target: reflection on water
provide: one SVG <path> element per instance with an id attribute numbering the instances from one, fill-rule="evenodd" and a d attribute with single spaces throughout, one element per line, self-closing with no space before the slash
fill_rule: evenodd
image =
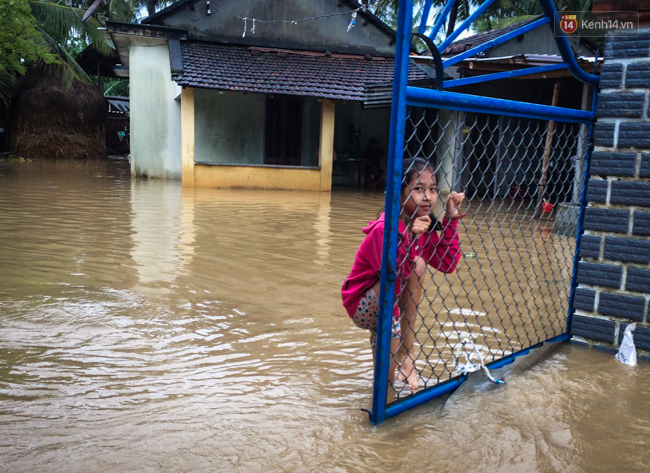
<path id="1" fill-rule="evenodd" d="M 0 463 L 2 471 L 216 471 L 384 471 L 642 471 L 650 460 L 645 441 L 650 433 L 650 367 L 644 362 L 634 370 L 617 363 L 609 354 L 565 346 L 528 371 L 513 373 L 503 388 L 480 384 L 444 400 L 433 401 L 373 429 L 359 408 L 368 407 L 372 386 L 372 359 L 365 332 L 355 328 L 341 307 L 339 289 L 362 237 L 360 229 L 382 209 L 384 196 L 337 191 L 333 194 L 183 189 L 175 181 L 130 181 L 127 168 L 118 163 L 14 164 L 0 165 Z M 481 309 L 456 307 L 452 317 L 480 317 Z"/>

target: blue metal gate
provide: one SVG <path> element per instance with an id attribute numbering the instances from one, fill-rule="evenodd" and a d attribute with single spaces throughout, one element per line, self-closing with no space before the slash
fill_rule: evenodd
<path id="1" fill-rule="evenodd" d="M 506 41 L 540 27 L 552 27 L 560 20 L 551 0 L 539 0 L 546 14 L 504 35 L 443 60 L 441 53 L 495 1 L 487 0 L 436 48 L 433 41 L 450 12 L 455 0 L 448 0 L 429 37 L 423 35 L 433 0 L 426 1 L 418 36 L 428 44 L 434 66 L 436 89 L 407 86 L 412 36 L 413 0 L 400 0 L 392 108 L 381 277 L 380 304 L 371 422 L 376 423 L 455 389 L 467 379 L 467 372 L 484 359 L 488 367 L 498 368 L 545 342 L 569 340 L 579 247 L 584 211 L 598 77 L 583 70 L 576 61 L 566 36 L 555 37 L 563 62 L 446 81 L 443 70 Z M 594 86 L 590 110 L 583 110 L 484 97 L 449 91 L 453 87 L 561 70 L 566 68 L 581 82 Z M 443 218 L 436 226 L 440 235 L 426 241 L 412 230 L 413 216 L 403 213 L 424 168 L 429 170 L 439 195 L 465 191 L 466 217 L 455 222 Z M 425 274 L 418 272 L 418 257 L 410 258 L 414 247 L 429 259 Z M 403 165 L 417 168 L 410 175 L 411 182 L 403 182 Z M 408 284 L 417 280 L 417 291 Z M 401 317 L 398 325 L 390 316 Z M 403 333 L 395 334 L 397 324 Z M 443 213 L 438 204 L 436 215 Z"/>

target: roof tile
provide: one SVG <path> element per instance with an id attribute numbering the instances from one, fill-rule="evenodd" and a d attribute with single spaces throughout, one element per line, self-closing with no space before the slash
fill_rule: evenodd
<path id="1" fill-rule="evenodd" d="M 183 64 L 183 73 L 172 73 L 172 79 L 182 86 L 272 94 L 298 95 L 341 100 L 364 101 L 364 86 L 391 83 L 393 79 L 394 59 L 374 57 L 370 60 L 358 55 L 345 55 L 337 54 L 327 57 L 325 53 L 316 53 L 312 51 L 276 50 L 194 41 L 181 41 L 181 52 Z M 409 69 L 409 81 L 430 79 L 428 75 L 417 65 L 412 62 Z"/>
<path id="2" fill-rule="evenodd" d="M 541 16 L 537 16 L 508 26 L 496 29 L 490 30 L 486 32 L 476 34 L 455 41 L 441 53 L 445 55 L 461 53 L 511 32 L 517 29 L 535 21 L 541 18 Z"/>

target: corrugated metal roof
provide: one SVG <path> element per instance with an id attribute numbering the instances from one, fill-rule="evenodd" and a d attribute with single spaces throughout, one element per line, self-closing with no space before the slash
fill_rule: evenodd
<path id="1" fill-rule="evenodd" d="M 118 114 L 122 114 L 129 115 L 130 111 L 130 102 L 129 98 L 115 97 L 105 97 L 109 105 L 108 110 L 109 113 Z"/>

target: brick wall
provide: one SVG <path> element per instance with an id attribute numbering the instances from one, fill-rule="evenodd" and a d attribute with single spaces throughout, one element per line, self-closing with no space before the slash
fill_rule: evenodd
<path id="1" fill-rule="evenodd" d="M 587 193 L 588 207 L 585 212 L 584 234 L 580 246 L 581 259 L 578 269 L 578 286 L 574 300 L 575 313 L 572 325 L 573 340 L 608 350 L 617 350 L 627 323 L 636 322 L 635 342 L 641 355 L 650 356 L 650 179 L 650 29 L 645 28 L 637 38 L 608 36 L 605 48 L 605 61 L 601 73 L 595 132 L 595 144 L 591 164 L 591 178 Z"/>

